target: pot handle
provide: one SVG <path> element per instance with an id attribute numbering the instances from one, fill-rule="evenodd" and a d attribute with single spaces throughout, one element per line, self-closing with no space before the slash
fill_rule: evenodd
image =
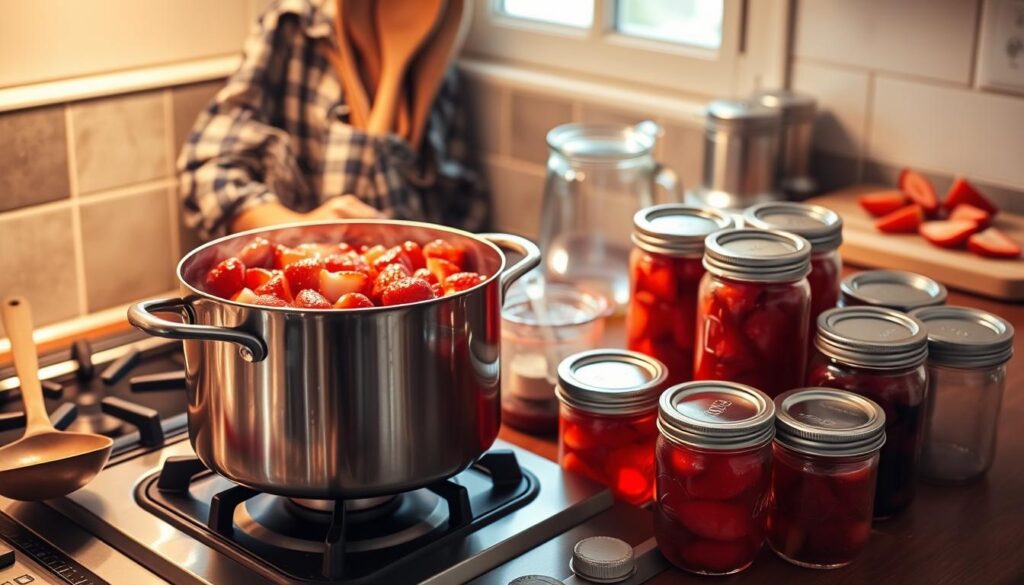
<path id="1" fill-rule="evenodd" d="M 244 360 L 250 362 L 258 362 L 267 358 L 267 350 L 264 342 L 255 335 L 235 329 L 190 323 L 179 323 L 157 317 L 153 312 L 176 312 L 185 316 L 186 320 L 191 321 L 191 312 L 185 299 L 177 298 L 164 298 L 137 302 L 129 308 L 127 318 L 132 325 L 153 336 L 175 339 L 188 339 L 231 342 L 240 345 L 239 353 Z"/>
<path id="2" fill-rule="evenodd" d="M 528 272 L 540 265 L 541 255 L 540 250 L 534 243 L 527 239 L 516 235 L 497 233 L 486 233 L 478 236 L 502 248 L 510 249 L 524 256 L 520 261 L 505 270 L 500 276 L 500 285 L 504 296 L 513 283 Z"/>

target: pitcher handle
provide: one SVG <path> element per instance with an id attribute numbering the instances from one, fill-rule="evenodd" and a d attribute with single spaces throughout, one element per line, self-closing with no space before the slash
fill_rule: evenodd
<path id="1" fill-rule="evenodd" d="M 515 264 L 503 271 L 499 280 L 503 298 L 514 282 L 540 264 L 541 256 L 539 248 L 528 239 L 515 235 L 499 233 L 479 234 L 479 237 L 492 243 L 501 248 L 510 249 L 525 256 Z"/>
<path id="2" fill-rule="evenodd" d="M 653 183 L 655 187 L 660 187 L 665 194 L 664 199 L 662 203 L 684 203 L 684 195 L 682 182 L 678 175 L 675 171 L 661 163 L 655 163 L 656 165 L 654 170 Z"/>
<path id="3" fill-rule="evenodd" d="M 180 298 L 163 298 L 137 302 L 128 309 L 127 319 L 132 325 L 154 336 L 175 339 L 188 339 L 231 342 L 240 345 L 239 352 L 244 361 L 259 362 L 267 358 L 267 348 L 263 341 L 253 334 L 230 328 L 195 324 L 190 322 L 180 323 L 160 318 L 152 313 L 159 312 L 176 312 L 183 315 L 187 321 L 191 321 L 191 313 L 187 300 Z"/>

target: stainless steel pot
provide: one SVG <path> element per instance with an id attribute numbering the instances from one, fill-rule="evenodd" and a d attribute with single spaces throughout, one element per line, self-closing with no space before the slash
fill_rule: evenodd
<path id="1" fill-rule="evenodd" d="M 189 402 L 188 417 L 191 443 L 200 459 L 211 469 L 237 483 L 268 493 L 314 499 L 352 499 L 402 492 L 421 487 L 464 470 L 491 446 L 500 426 L 499 381 L 500 310 L 504 293 L 515 280 L 540 263 L 538 247 L 521 237 L 499 234 L 476 235 L 431 224 L 383 220 L 295 225 L 241 233 L 216 240 L 190 252 L 176 269 L 185 297 L 140 302 L 131 307 L 127 317 L 133 325 L 153 335 L 184 340 Z M 259 307 L 237 303 L 206 294 L 200 287 L 210 266 L 235 253 L 256 234 L 288 246 L 309 241 L 398 244 L 406 240 L 424 242 L 440 237 L 466 249 L 469 264 L 489 278 L 479 286 L 452 296 L 401 306 L 341 311 Z M 501 247 L 520 253 L 524 257 L 509 268 Z M 179 313 L 181 323 L 158 317 L 158 312 Z"/>

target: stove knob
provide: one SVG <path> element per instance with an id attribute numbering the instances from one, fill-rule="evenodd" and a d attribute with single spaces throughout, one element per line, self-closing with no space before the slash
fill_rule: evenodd
<path id="1" fill-rule="evenodd" d="M 508 585 L 565 585 L 564 582 L 555 578 L 541 575 L 524 575 L 526 576 L 521 576 L 509 582 Z"/>
<path id="2" fill-rule="evenodd" d="M 606 536 L 596 536 L 583 539 L 576 543 L 574 549 L 570 567 L 576 576 L 588 581 L 599 583 L 617 583 L 625 580 L 632 576 L 636 570 L 633 548 L 627 543 L 620 539 Z"/>

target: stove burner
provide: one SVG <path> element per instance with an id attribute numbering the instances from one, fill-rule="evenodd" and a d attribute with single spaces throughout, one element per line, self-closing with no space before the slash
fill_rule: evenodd
<path id="1" fill-rule="evenodd" d="M 75 402 L 78 407 L 78 415 L 68 428 L 69 431 L 99 434 L 114 438 L 124 433 L 124 422 L 102 412 L 99 398 L 95 393 L 83 392 L 76 397 Z"/>

